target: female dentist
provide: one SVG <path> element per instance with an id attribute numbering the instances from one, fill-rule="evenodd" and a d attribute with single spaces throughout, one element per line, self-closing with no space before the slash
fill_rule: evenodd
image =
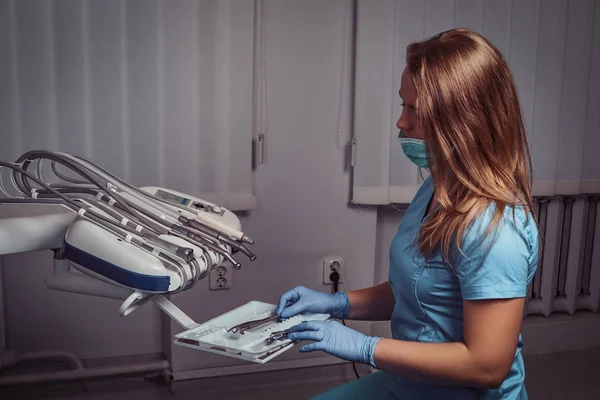
<path id="1" fill-rule="evenodd" d="M 292 328 L 289 339 L 312 341 L 299 349 L 303 352 L 323 351 L 346 360 L 371 365 L 380 371 L 320 395 L 315 399 L 527 399 L 524 377 L 521 328 L 527 290 L 537 269 L 538 255 L 538 232 L 533 210 L 530 182 L 531 161 L 518 97 L 512 75 L 501 53 L 482 37 L 466 29 L 454 29 L 408 46 L 400 91 L 404 106 L 397 126 L 400 130 L 399 139 L 406 156 L 417 165 L 430 171 L 430 175 L 419 189 L 405 215 L 391 244 L 389 281 L 377 286 L 345 293 L 325 294 L 302 287 L 294 288 L 281 296 L 277 310 L 285 318 L 304 312 L 328 313 L 335 318 L 354 320 L 391 320 L 392 338 L 370 337 L 332 320 L 305 322 Z"/>

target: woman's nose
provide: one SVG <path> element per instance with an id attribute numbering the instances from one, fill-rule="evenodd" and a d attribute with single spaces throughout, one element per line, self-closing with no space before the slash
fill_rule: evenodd
<path id="1" fill-rule="evenodd" d="M 405 129 L 402 127 L 404 126 L 401 118 L 400 117 L 397 121 L 396 125 L 399 130 Z"/>
<path id="2" fill-rule="evenodd" d="M 404 114 L 404 112 L 403 111 L 400 117 L 397 121 L 396 125 L 398 129 L 403 130 L 407 130 L 409 127 L 407 120 Z"/>

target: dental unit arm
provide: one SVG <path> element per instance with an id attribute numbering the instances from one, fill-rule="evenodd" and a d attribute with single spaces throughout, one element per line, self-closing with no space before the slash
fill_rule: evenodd
<path id="1" fill-rule="evenodd" d="M 51 289 L 124 300 L 118 312 L 124 317 L 148 302 L 153 302 L 186 330 L 199 326 L 164 296 L 190 289 L 212 269 L 227 262 L 238 269 L 242 265 L 236 258 L 241 253 L 252 261 L 257 257 L 245 246 L 255 242 L 241 230 L 241 223 L 235 214 L 219 205 L 167 189 L 154 187 L 134 187 L 92 161 L 67 153 L 38 150 L 26 153 L 13 163 L 0 162 L 0 255 L 48 249 L 54 250 L 54 270 L 52 275 L 46 277 L 47 286 Z"/>
<path id="2" fill-rule="evenodd" d="M 54 251 L 54 273 L 45 279 L 49 289 L 123 300 L 118 312 L 124 317 L 145 304 L 153 302 L 185 330 L 175 335 L 174 344 L 258 363 L 265 363 L 293 346 L 294 342 L 287 338 L 287 330 L 294 325 L 309 320 L 325 320 L 330 315 L 305 313 L 282 321 L 275 313 L 276 305 L 253 301 L 202 324 L 196 323 L 164 296 L 191 289 L 213 269 L 227 262 L 237 269 L 242 265 L 236 258 L 241 254 L 253 261 L 256 257 L 247 247 L 253 240 L 242 231 L 240 220 L 230 211 L 216 204 L 168 189 L 155 187 L 136 188 L 90 160 L 67 153 L 36 150 L 24 154 L 13 163 L 0 161 L 0 255 L 49 249 Z"/>

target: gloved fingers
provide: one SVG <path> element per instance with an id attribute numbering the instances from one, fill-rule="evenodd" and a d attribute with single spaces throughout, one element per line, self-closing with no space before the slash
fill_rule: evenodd
<path id="1" fill-rule="evenodd" d="M 294 332 L 307 331 L 319 331 L 324 325 L 323 323 L 327 321 L 306 321 L 294 326 L 293 326 L 289 329 L 290 333 Z"/>
<path id="2" fill-rule="evenodd" d="M 318 341 L 316 342 L 323 340 L 324 336 L 323 332 L 319 331 L 295 331 L 297 332 L 292 332 L 288 334 L 288 338 L 291 340 L 307 340 Z"/>
<path id="3" fill-rule="evenodd" d="M 313 343 L 300 347 L 299 351 L 302 352 L 309 352 L 321 350 L 322 352 L 325 348 L 323 344 L 319 342 L 314 342 L 316 343 Z"/>
<path id="4" fill-rule="evenodd" d="M 285 308 L 280 312 L 279 311 L 279 315 L 280 313 L 282 318 L 288 318 L 301 313 L 305 311 L 310 307 L 308 306 L 307 306 L 306 302 L 300 300 L 289 306 Z"/>
<path id="5" fill-rule="evenodd" d="M 295 288 L 286 292 L 281 296 L 279 300 L 277 309 L 276 310 L 277 314 L 281 314 L 287 306 L 295 303 L 299 300 L 300 296 L 299 288 Z"/>

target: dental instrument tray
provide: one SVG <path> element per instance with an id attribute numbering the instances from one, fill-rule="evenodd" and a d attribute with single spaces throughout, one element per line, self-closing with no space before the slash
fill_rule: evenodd
<path id="1" fill-rule="evenodd" d="M 265 363 L 294 346 L 294 341 L 287 338 L 286 330 L 305 321 L 314 320 L 325 320 L 329 318 L 329 314 L 317 314 L 309 313 L 299 314 L 283 320 L 277 318 L 275 305 L 256 301 L 252 301 L 196 327 L 175 335 L 174 344 L 258 363 Z"/>

